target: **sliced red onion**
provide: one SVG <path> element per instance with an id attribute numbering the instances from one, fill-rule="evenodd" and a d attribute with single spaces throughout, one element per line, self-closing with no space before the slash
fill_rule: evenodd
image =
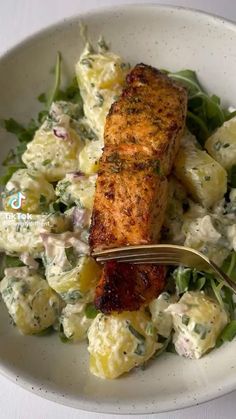
<path id="1" fill-rule="evenodd" d="M 29 268 L 35 269 L 37 270 L 39 266 L 39 263 L 28 253 L 23 253 L 20 255 L 20 259 L 25 265 L 29 266 Z"/>
<path id="2" fill-rule="evenodd" d="M 89 254 L 89 246 L 81 240 L 80 239 L 71 237 L 70 242 L 70 243 L 74 248 L 79 255 L 82 254 Z"/>
<path id="3" fill-rule="evenodd" d="M 67 139 L 68 135 L 66 129 L 62 127 L 56 127 L 58 128 L 54 128 L 53 131 L 54 135 L 59 138 L 61 139 L 65 139 L 63 140 Z"/>
<path id="4" fill-rule="evenodd" d="M 30 275 L 30 271 L 28 267 L 24 266 L 26 267 L 7 268 L 4 271 L 4 275 L 7 277 L 14 277 L 18 279 L 21 279 L 26 277 Z"/>
<path id="5" fill-rule="evenodd" d="M 77 172 L 73 172 L 69 173 L 74 177 L 72 178 L 79 178 L 87 176 L 81 171 L 75 171 Z"/>
<path id="6" fill-rule="evenodd" d="M 81 239 L 79 234 L 78 233 L 68 232 L 64 232 L 66 233 L 59 234 L 55 234 L 51 233 L 47 234 L 41 234 L 42 239 L 43 241 L 47 256 L 49 259 L 55 257 L 56 252 L 59 252 L 60 248 L 65 248 L 74 247 L 77 253 L 80 254 L 89 254 L 89 248 L 87 244 L 83 241 Z"/>
<path id="7" fill-rule="evenodd" d="M 73 211 L 72 218 L 73 229 L 75 230 L 80 229 L 86 227 L 90 225 L 91 215 L 91 211 L 87 209 L 83 209 L 76 207 L 75 207 Z"/>

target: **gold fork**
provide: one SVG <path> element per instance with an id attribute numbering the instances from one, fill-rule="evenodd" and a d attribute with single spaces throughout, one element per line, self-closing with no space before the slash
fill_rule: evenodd
<path id="1" fill-rule="evenodd" d="M 97 261 L 102 264 L 111 260 L 114 260 L 118 262 L 126 262 L 134 264 L 151 264 L 174 265 L 182 265 L 202 271 L 211 272 L 221 281 L 223 281 L 236 295 L 236 285 L 214 262 L 210 260 L 203 254 L 193 249 L 183 246 L 168 244 L 152 244 L 150 245 L 142 245 L 128 246 L 103 250 L 97 252 L 93 252 L 92 255 Z"/>

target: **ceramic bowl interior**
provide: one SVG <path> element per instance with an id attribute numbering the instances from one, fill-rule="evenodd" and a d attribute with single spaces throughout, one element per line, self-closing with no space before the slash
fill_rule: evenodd
<path id="1" fill-rule="evenodd" d="M 0 303 L 0 371 L 11 379 L 28 389 L 46 398 L 71 406 L 91 411 L 117 413 L 146 413 L 157 412 L 179 408 L 211 399 L 236 388 L 236 341 L 226 345 L 197 361 L 187 360 L 171 354 L 164 354 L 157 360 L 149 363 L 145 371 L 138 369 L 114 381 L 107 381 L 96 378 L 89 373 L 86 344 L 62 344 L 57 336 L 33 337 L 21 336 L 10 323 L 5 307 Z M 94 42 L 101 33 L 110 42 L 112 49 L 132 64 L 143 62 L 162 68 L 174 70 L 189 68 L 197 71 L 202 84 L 222 98 L 225 105 L 236 105 L 236 85 L 235 81 L 236 67 L 236 27 L 229 22 L 202 13 L 184 9 L 158 6 L 140 6 L 136 5 L 99 10 L 82 16 L 82 20 L 88 25 L 90 37 Z M 61 51 L 63 58 L 63 72 L 65 80 L 73 74 L 75 64 L 83 47 L 78 18 L 67 20 L 37 34 L 12 50 L 0 59 L 0 119 L 12 117 L 23 122 L 36 115 L 41 106 L 36 99 L 39 94 L 47 90 L 52 81 L 51 69 L 55 61 L 56 51 Z M 0 131 L 2 157 L 14 142 L 14 137 Z"/>

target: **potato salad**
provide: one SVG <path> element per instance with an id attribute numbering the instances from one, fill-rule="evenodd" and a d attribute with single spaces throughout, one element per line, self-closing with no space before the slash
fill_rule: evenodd
<path id="1" fill-rule="evenodd" d="M 113 379 L 147 363 L 151 358 L 155 363 L 164 351 L 171 352 L 190 359 L 198 359 L 225 342 L 233 339 L 236 334 L 235 304 L 231 290 L 211 274 L 182 266 L 168 266 L 166 288 L 154 301 L 137 311 L 106 314 L 98 311 L 93 303 L 97 284 L 101 276 L 101 267 L 90 255 L 88 240 L 99 162 L 104 144 L 103 136 L 106 117 L 112 105 L 122 92 L 130 66 L 127 60 L 110 51 L 104 40 L 100 38 L 95 48 L 88 41 L 75 66 L 75 77 L 65 88 L 60 85 L 61 55 L 57 57 L 54 90 L 51 95 L 41 94 L 38 99 L 44 106 L 37 119 L 24 126 L 11 118 L 4 122 L 6 130 L 17 136 L 19 141 L 15 149 L 10 151 L 3 163 L 6 171 L 1 178 L 2 194 L 0 217 L 1 276 L 0 283 L 1 300 L 18 332 L 27 335 L 41 335 L 52 331 L 59 336 L 58 345 L 68 342 L 79 347 L 81 340 L 88 340 L 89 366 L 91 373 L 102 379 Z M 200 84 L 195 73 L 190 70 L 183 70 L 176 73 L 166 72 L 169 76 L 184 86 L 188 92 L 188 113 L 185 131 L 174 164 L 174 168 L 169 178 L 168 201 L 161 237 L 162 243 L 175 243 L 193 248 L 201 252 L 223 269 L 236 282 L 236 113 L 223 108 L 218 97 L 207 93 Z"/>

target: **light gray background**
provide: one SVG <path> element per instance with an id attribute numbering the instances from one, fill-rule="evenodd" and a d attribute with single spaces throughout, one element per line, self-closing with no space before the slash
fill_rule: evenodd
<path id="1" fill-rule="evenodd" d="M 0 54 L 5 51 L 18 42 L 38 30 L 66 17 L 72 16 L 87 10 L 107 5 L 127 3 L 155 3 L 155 1 L 136 0 L 136 1 L 125 0 L 121 1 L 117 0 L 0 0 Z M 4 378 L 0 376 L 0 419 L 83 419 L 96 419 L 105 418 L 117 419 L 121 416 L 88 413 L 61 406 L 38 397 L 32 394 L 27 392 Z M 203 405 L 173 412 L 156 415 L 150 415 L 136 416 L 140 419 L 224 419 L 232 419 L 236 417 L 236 392 Z M 170 1 L 157 1 L 157 3 L 178 5 L 196 8 L 220 15 L 236 21 L 236 0 L 174 0 Z M 131 416 L 123 416 L 126 418 L 131 418 Z"/>

